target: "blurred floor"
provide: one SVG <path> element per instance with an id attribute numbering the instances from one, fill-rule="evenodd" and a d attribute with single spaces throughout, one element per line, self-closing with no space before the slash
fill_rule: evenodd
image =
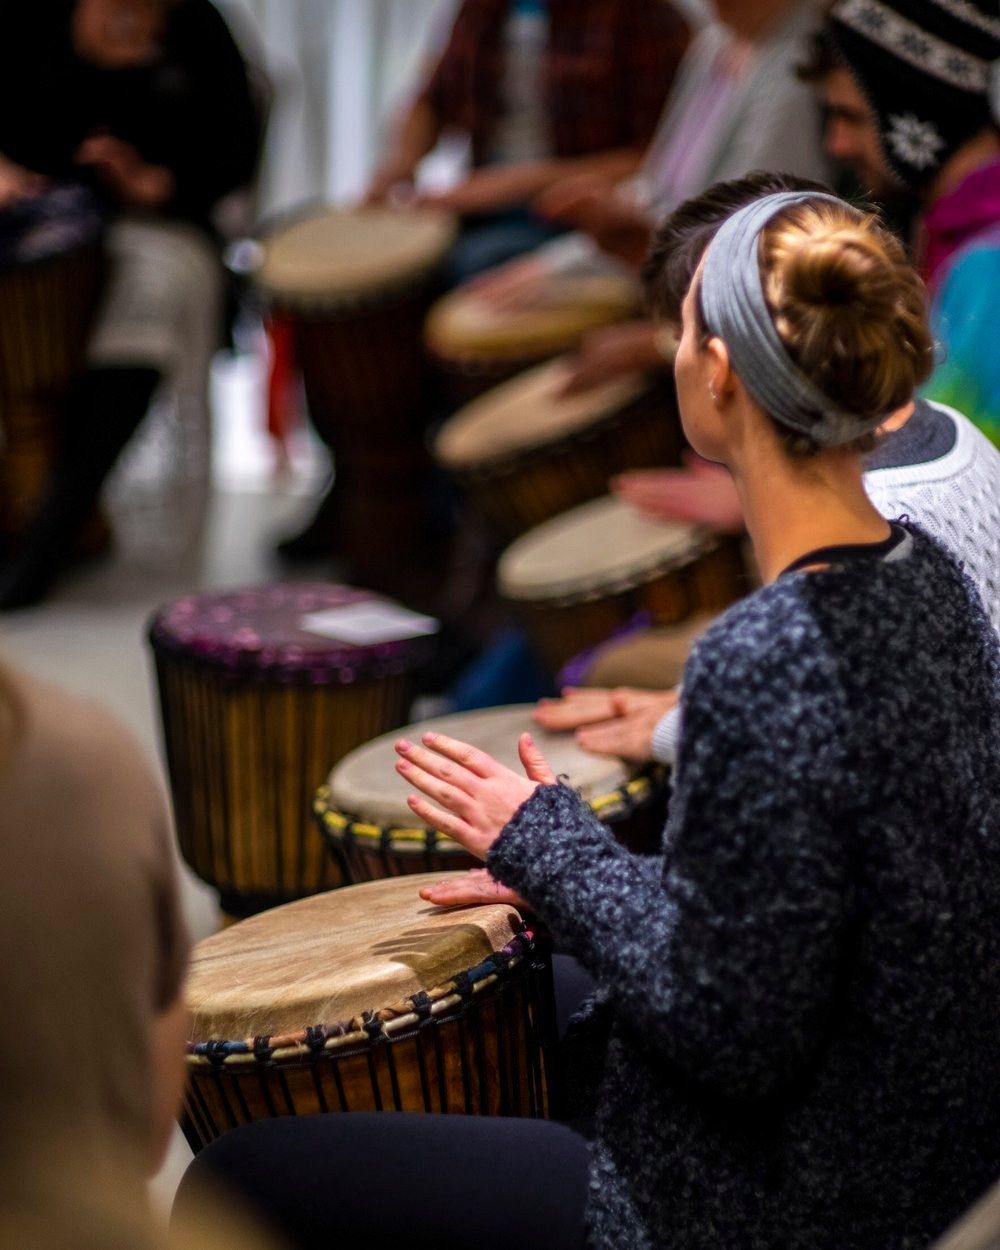
<path id="1" fill-rule="evenodd" d="M 138 554 L 115 557 L 73 575 L 44 606 L 0 618 L 0 652 L 6 660 L 88 697 L 96 698 L 116 712 L 135 734 L 159 768 L 161 758 L 152 670 L 144 639 L 145 624 L 152 610 L 163 601 L 192 590 L 262 582 L 280 577 L 282 571 L 269 556 L 275 539 L 294 529 L 309 509 L 309 496 L 318 489 L 326 470 L 324 457 L 303 430 L 294 439 L 290 469 L 276 486 L 273 477 L 274 454 L 265 435 L 260 405 L 260 362 L 256 357 L 219 357 L 213 379 L 213 481 L 206 527 L 199 549 L 169 562 L 143 563 Z M 183 868 L 184 906 L 194 941 L 214 931 L 218 921 L 214 894 Z M 169 1159 L 153 1187 L 158 1200 L 168 1204 L 190 1153 L 177 1130 Z"/>

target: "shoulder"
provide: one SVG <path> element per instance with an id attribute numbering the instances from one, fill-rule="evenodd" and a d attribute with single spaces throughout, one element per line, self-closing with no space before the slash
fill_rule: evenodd
<path id="1" fill-rule="evenodd" d="M 694 648 L 683 677 L 685 732 L 694 710 L 693 705 L 704 701 L 709 718 L 726 717 L 737 727 L 749 719 L 759 726 L 781 719 L 789 722 L 822 705 L 828 718 L 835 715 L 834 707 L 842 701 L 836 640 L 832 638 L 811 595 L 810 575 L 785 577 L 738 602 L 713 624 Z"/>

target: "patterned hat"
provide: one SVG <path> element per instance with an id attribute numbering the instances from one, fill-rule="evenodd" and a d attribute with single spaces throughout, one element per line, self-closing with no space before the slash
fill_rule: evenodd
<path id="1" fill-rule="evenodd" d="M 876 113 L 883 152 L 890 167 L 907 187 L 917 192 L 927 185 L 960 146 L 992 123 L 989 97 L 992 63 L 1000 57 L 1000 21 L 996 0 L 836 0 L 825 22 L 822 37 L 853 74 Z"/>

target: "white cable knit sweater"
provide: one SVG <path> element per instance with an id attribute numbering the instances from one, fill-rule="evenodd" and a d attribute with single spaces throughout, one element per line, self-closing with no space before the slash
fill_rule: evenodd
<path id="1" fill-rule="evenodd" d="M 874 504 L 885 517 L 895 519 L 905 516 L 920 524 L 962 563 L 977 587 L 994 628 L 1000 633 L 1000 452 L 964 415 L 943 405 L 931 403 L 931 407 L 955 424 L 955 441 L 948 452 L 930 461 L 869 470 L 865 475 L 865 486 Z M 652 757 L 660 763 L 673 764 L 681 731 L 679 707 L 663 716 L 653 733 Z"/>

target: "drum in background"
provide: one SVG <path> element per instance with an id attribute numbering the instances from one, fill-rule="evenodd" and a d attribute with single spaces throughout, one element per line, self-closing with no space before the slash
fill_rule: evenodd
<path id="1" fill-rule="evenodd" d="M 0 536 L 15 534 L 32 512 L 48 478 L 58 443 L 62 407 L 72 383 L 83 370 L 88 337 L 100 295 L 104 271 L 102 239 L 104 223 L 92 194 L 80 187 L 60 186 L 0 212 L 0 488 Z"/>
<path id="2" fill-rule="evenodd" d="M 501 595 L 516 608 L 544 661 L 555 671 L 576 654 L 607 639 L 641 612 L 648 613 L 651 624 L 672 624 L 696 613 L 722 609 L 747 589 L 739 541 L 695 527 L 648 520 L 617 499 L 607 497 L 583 505 L 532 530 L 509 547 L 498 562 L 498 585 Z"/>
<path id="3" fill-rule="evenodd" d="M 639 292 L 634 281 L 624 276 L 560 276 L 551 278 L 544 293 L 528 307 L 500 312 L 492 310 L 464 286 L 440 299 L 431 310 L 426 322 L 425 338 L 430 353 L 446 377 L 454 403 L 463 404 L 530 367 L 573 348 L 587 332 L 629 317 L 636 307 Z"/>
<path id="4" fill-rule="evenodd" d="M 573 507 L 607 493 L 609 478 L 628 469 L 678 464 L 683 442 L 672 379 L 654 379 L 638 373 L 573 396 L 560 394 L 573 370 L 569 359 L 561 358 L 530 370 L 475 399 L 441 428 L 433 448 L 438 462 L 461 482 L 469 499 L 493 534 L 506 541 Z"/>
<path id="5" fill-rule="evenodd" d="M 333 454 L 340 547 L 354 570 L 365 576 L 406 557 L 405 544 L 418 545 L 425 519 L 423 494 L 430 462 L 424 432 L 433 407 L 433 376 L 422 345 L 422 324 L 433 297 L 439 264 L 456 233 L 451 218 L 431 211 L 361 208 L 323 210 L 276 229 L 263 242 L 263 257 L 254 279 L 275 313 L 289 318 L 312 420 Z"/>
<path id="6" fill-rule="evenodd" d="M 223 911 L 237 917 L 338 885 L 342 879 L 314 827 L 312 801 L 333 760 L 405 720 L 412 696 L 414 671 L 429 653 L 426 638 L 356 647 L 317 632 L 309 614 L 377 600 L 366 592 L 329 584 L 283 584 L 179 599 L 156 612 L 148 632 L 155 657 L 168 770 L 181 853 L 198 876 L 219 890 Z"/>
<path id="7" fill-rule="evenodd" d="M 193 1150 L 239 1124 L 279 1115 L 365 1110 L 532 1116 L 545 1115 L 550 1093 L 549 1055 L 552 1036 L 551 970 L 545 949 L 515 909 L 505 904 L 440 910 L 420 900 L 418 890 L 436 876 L 420 876 L 348 887 L 281 907 L 217 933 L 196 945 L 184 995 L 192 1016 L 182 1125 Z"/>
<path id="8" fill-rule="evenodd" d="M 413 787 L 396 773 L 393 744 L 402 736 L 418 742 L 425 732 L 440 732 L 479 747 L 510 768 L 523 771 L 516 752 L 519 735 L 529 730 L 554 771 L 580 792 L 598 818 L 612 825 L 623 841 L 637 849 L 654 846 L 662 828 L 664 788 L 659 779 L 626 766 L 620 760 L 588 754 L 577 746 L 571 734 L 550 734 L 531 721 L 532 705 L 527 704 L 445 716 L 416 724 L 383 736 L 350 753 L 333 770 L 316 797 L 315 813 L 334 858 L 351 881 L 480 865 L 461 846 L 439 831 L 417 826 L 405 800 Z"/>

